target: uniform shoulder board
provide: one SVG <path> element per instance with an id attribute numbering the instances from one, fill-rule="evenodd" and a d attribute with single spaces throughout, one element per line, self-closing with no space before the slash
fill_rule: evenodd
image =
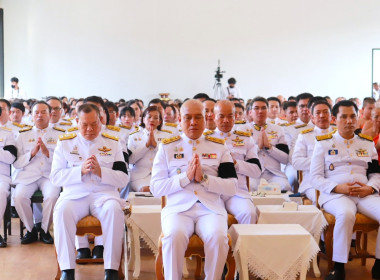
<path id="1" fill-rule="evenodd" d="M 66 140 L 73 139 L 78 135 L 74 133 L 72 133 L 68 134 L 60 135 L 59 138 L 60 141 Z"/>
<path id="2" fill-rule="evenodd" d="M 120 130 L 120 128 L 115 126 L 109 125 L 107 125 L 106 128 L 110 130 L 119 132 Z"/>
<path id="3" fill-rule="evenodd" d="M 62 128 L 57 127 L 53 127 L 53 129 L 58 131 L 65 132 L 66 132 L 66 130 Z"/>
<path id="4" fill-rule="evenodd" d="M 235 130 L 234 133 L 235 134 L 241 136 L 250 137 L 252 134 L 249 132 L 247 132 Z"/>
<path id="5" fill-rule="evenodd" d="M 22 124 L 16 122 L 12 122 L 13 125 L 19 127 L 20 128 L 24 128 L 25 126 L 26 125 Z"/>
<path id="6" fill-rule="evenodd" d="M 283 127 L 284 126 L 288 126 L 290 124 L 286 123 L 279 123 L 278 125 Z"/>
<path id="7" fill-rule="evenodd" d="M 165 123 L 166 126 L 177 127 L 178 125 L 179 124 L 173 123 Z"/>
<path id="8" fill-rule="evenodd" d="M 374 139 L 370 136 L 365 134 L 360 133 L 357 135 L 361 138 L 372 142 L 373 140 Z"/>
<path id="9" fill-rule="evenodd" d="M 300 124 L 302 125 L 298 125 L 293 128 L 297 128 L 296 129 L 302 128 L 307 126 L 307 124 Z"/>
<path id="10" fill-rule="evenodd" d="M 207 131 L 206 131 L 202 134 L 206 136 L 209 135 L 210 135 L 214 133 L 214 130 L 209 130 Z"/>
<path id="11" fill-rule="evenodd" d="M 173 132 L 169 130 L 161 129 L 161 131 L 172 134 Z"/>
<path id="12" fill-rule="evenodd" d="M 106 133 L 102 133 L 101 135 L 106 138 L 116 141 L 119 141 L 119 137 L 111 135 Z"/>
<path id="13" fill-rule="evenodd" d="M 246 124 L 246 121 L 242 120 L 243 121 L 235 121 L 235 124 Z"/>
<path id="14" fill-rule="evenodd" d="M 205 138 L 206 140 L 220 144 L 224 144 L 225 142 L 225 140 L 223 139 L 218 138 L 209 136 L 206 136 Z"/>
<path id="15" fill-rule="evenodd" d="M 161 143 L 165 145 L 170 143 L 175 142 L 181 139 L 181 137 L 179 136 L 175 136 L 170 138 L 165 138 L 161 140 Z"/>
<path id="16" fill-rule="evenodd" d="M 333 135 L 332 137 L 332 134 L 328 134 L 324 135 L 316 136 L 317 141 L 327 140 L 328 139 L 332 139 Z"/>
<path id="17" fill-rule="evenodd" d="M 311 132 L 314 131 L 314 128 L 311 128 L 303 130 L 302 129 L 301 134 L 306 134 Z"/>
<path id="18" fill-rule="evenodd" d="M 65 118 L 62 120 L 69 122 L 70 122 L 76 118 L 72 117 L 70 118 Z"/>
<path id="19" fill-rule="evenodd" d="M 138 127 L 136 130 L 129 134 L 132 135 L 140 131 Z"/>
<path id="20" fill-rule="evenodd" d="M 119 126 L 120 128 L 129 129 L 127 130 L 131 129 L 131 126 L 128 126 L 120 124 Z"/>
<path id="21" fill-rule="evenodd" d="M 7 127 L 1 127 L 2 130 L 8 131 L 12 132 L 12 129 Z"/>
<path id="22" fill-rule="evenodd" d="M 61 122 L 58 124 L 65 126 L 70 126 L 73 124 L 70 122 Z"/>
<path id="23" fill-rule="evenodd" d="M 27 128 L 19 130 L 19 133 L 25 132 L 30 130 L 33 128 L 31 127 L 27 127 Z"/>
<path id="24" fill-rule="evenodd" d="M 66 130 L 69 132 L 76 131 L 78 130 L 78 129 L 77 125 L 76 127 L 72 127 Z"/>

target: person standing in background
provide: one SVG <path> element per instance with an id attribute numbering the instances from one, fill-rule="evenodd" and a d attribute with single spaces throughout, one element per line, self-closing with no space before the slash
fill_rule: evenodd
<path id="1" fill-rule="evenodd" d="M 26 92 L 22 89 L 20 89 L 19 84 L 18 86 L 19 80 L 17 77 L 12 77 L 10 81 L 11 81 L 11 88 L 6 90 L 4 97 L 4 98 L 8 100 L 13 99 L 11 100 L 18 99 L 26 99 Z"/>

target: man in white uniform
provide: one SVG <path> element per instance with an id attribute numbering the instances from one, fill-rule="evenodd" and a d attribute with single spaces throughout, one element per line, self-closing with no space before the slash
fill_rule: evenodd
<path id="1" fill-rule="evenodd" d="M 69 280 L 74 279 L 75 259 L 75 241 L 76 225 L 79 220 L 88 215 L 93 215 L 101 221 L 104 246 L 104 257 L 105 279 L 110 280 L 118 279 L 117 270 L 120 264 L 123 236 L 124 215 L 122 210 L 123 202 L 119 197 L 118 187 L 127 185 L 128 175 L 120 144 L 117 138 L 101 132 L 101 125 L 99 109 L 94 104 L 84 104 L 78 110 L 78 135 L 74 133 L 61 136 L 54 154 L 50 178 L 53 184 L 62 186 L 63 190 L 54 210 L 54 227 L 55 243 L 59 265 L 62 271 L 62 279 Z"/>
<path id="2" fill-rule="evenodd" d="M 153 166 L 151 185 L 151 192 L 156 196 L 167 196 L 167 203 L 161 214 L 163 236 L 162 241 L 163 259 L 165 279 L 181 279 L 185 252 L 191 235 L 195 232 L 204 241 L 205 261 L 204 271 L 205 269 L 206 280 L 220 280 L 228 251 L 227 224 L 227 215 L 221 195 L 234 196 L 237 189 L 237 176 L 230 153 L 223 140 L 208 136 L 202 136 L 205 126 L 205 116 L 202 104 L 197 100 L 188 100 L 181 107 L 180 121 L 184 134 L 163 140 L 156 155 Z"/>
<path id="3" fill-rule="evenodd" d="M 234 104 L 227 100 L 221 100 L 216 103 L 215 108 L 215 120 L 217 127 L 214 133 L 208 135 L 223 139 L 224 139 L 233 159 L 235 168 L 238 176 L 238 190 L 235 196 L 222 196 L 225 202 L 226 210 L 233 215 L 234 215 L 239 224 L 255 224 L 257 219 L 256 209 L 251 199 L 251 196 L 248 190 L 247 177 L 255 178 L 259 178 L 261 174 L 261 166 L 257 154 L 257 148 L 251 136 L 251 133 L 237 130 L 233 130 L 235 119 Z"/>
<path id="4" fill-rule="evenodd" d="M 292 164 L 295 169 L 303 172 L 303 179 L 298 192 L 305 194 L 315 205 L 315 189 L 311 180 L 310 175 L 310 169 L 311 159 L 314 148 L 316 141 L 316 136 L 324 135 L 335 132 L 334 128 L 330 127 L 331 117 L 331 108 L 329 104 L 326 100 L 319 100 L 312 104 L 311 110 L 313 123 L 315 124 L 315 127 L 304 130 L 299 134 L 295 145 L 294 150 L 292 157 Z"/>
<path id="5" fill-rule="evenodd" d="M 15 171 L 12 175 L 14 184 L 16 184 L 14 199 L 16 209 L 27 230 L 27 232 L 20 242 L 23 244 L 28 244 L 38 239 L 38 228 L 34 226 L 32 209 L 30 205 L 32 197 L 35 191 L 41 190 L 44 198 L 43 202 L 42 219 L 40 233 L 40 240 L 47 244 L 53 244 L 53 239 L 48 231 L 52 221 L 53 208 L 60 192 L 59 186 L 54 186 L 49 179 L 53 153 L 59 136 L 62 132 L 48 126 L 51 113 L 51 108 L 45 101 L 38 101 L 33 105 L 32 110 L 33 118 L 35 126 L 20 130 L 16 143 L 18 155 L 14 165 Z"/>
<path id="6" fill-rule="evenodd" d="M 6 207 L 7 202 L 7 198 L 9 194 L 11 181 L 10 172 L 11 164 L 15 161 L 17 154 L 17 150 L 15 146 L 15 140 L 13 134 L 11 130 L 7 128 L 0 127 L 0 219 L 3 219 L 4 214 Z M 0 248 L 8 246 L 5 239 L 0 235 Z M 2 111 L 0 107 L 0 115 L 1 117 Z M 3 225 L 4 227 L 7 225 Z"/>
<path id="7" fill-rule="evenodd" d="M 356 211 L 380 222 L 380 197 L 378 196 L 380 184 L 380 170 L 377 153 L 371 137 L 362 134 L 356 135 L 354 133 L 358 116 L 358 108 L 352 101 L 341 101 L 334 106 L 332 110 L 333 117 L 336 121 L 338 132 L 317 137 L 318 141 L 315 145 L 310 168 L 311 178 L 314 185 L 320 192 L 319 204 L 329 213 L 335 216 L 333 251 L 334 270 L 324 279 L 330 280 L 345 279 L 344 263 L 347 264 Z M 372 279 L 380 279 L 380 229 L 377 236 L 376 251 L 376 260 L 372 270 Z"/>

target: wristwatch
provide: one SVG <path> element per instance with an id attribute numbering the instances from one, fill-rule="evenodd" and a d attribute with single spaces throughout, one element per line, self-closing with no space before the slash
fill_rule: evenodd
<path id="1" fill-rule="evenodd" d="M 208 175 L 207 174 L 203 174 L 202 179 L 200 183 L 207 183 L 208 181 Z"/>

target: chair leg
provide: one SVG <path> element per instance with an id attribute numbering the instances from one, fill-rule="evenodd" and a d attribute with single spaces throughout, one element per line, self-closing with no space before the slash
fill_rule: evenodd
<path id="1" fill-rule="evenodd" d="M 331 271 L 333 268 L 333 263 L 332 259 L 333 253 L 333 233 L 334 227 L 330 225 L 326 230 L 325 233 L 325 244 L 326 254 L 328 262 L 328 271 Z"/>
<path id="2" fill-rule="evenodd" d="M 156 278 L 158 280 L 164 280 L 163 269 L 163 263 L 162 248 L 159 248 L 158 254 L 156 258 L 155 266 Z"/>
<path id="3" fill-rule="evenodd" d="M 20 239 L 24 238 L 23 237 L 23 235 L 24 225 L 20 217 Z"/>
<path id="4" fill-rule="evenodd" d="M 367 235 L 366 231 L 363 235 L 364 235 L 364 237 L 362 249 L 362 255 L 361 262 L 362 266 L 365 266 L 366 265 L 367 251 L 368 233 Z"/>
<path id="5" fill-rule="evenodd" d="M 118 272 L 118 276 L 120 280 L 124 280 L 125 275 L 124 275 L 123 271 L 123 267 L 122 263 L 124 254 L 124 247 L 123 245 L 121 255 L 119 268 Z M 124 261 L 126 261 L 125 258 Z M 128 273 L 128 271 L 125 272 Z"/>
<path id="6" fill-rule="evenodd" d="M 55 253 L 57 262 L 57 272 L 55 278 L 55 280 L 59 280 L 61 276 L 61 272 L 60 267 L 58 262 L 57 253 L 55 249 Z"/>
<path id="7" fill-rule="evenodd" d="M 233 280 L 234 278 L 236 267 L 236 263 L 234 258 L 232 252 L 228 254 L 227 259 L 227 266 L 228 270 L 226 275 L 225 280 Z"/>
<path id="8" fill-rule="evenodd" d="M 198 255 L 195 256 L 196 259 L 196 263 L 195 278 L 200 278 L 202 269 L 202 258 Z"/>

